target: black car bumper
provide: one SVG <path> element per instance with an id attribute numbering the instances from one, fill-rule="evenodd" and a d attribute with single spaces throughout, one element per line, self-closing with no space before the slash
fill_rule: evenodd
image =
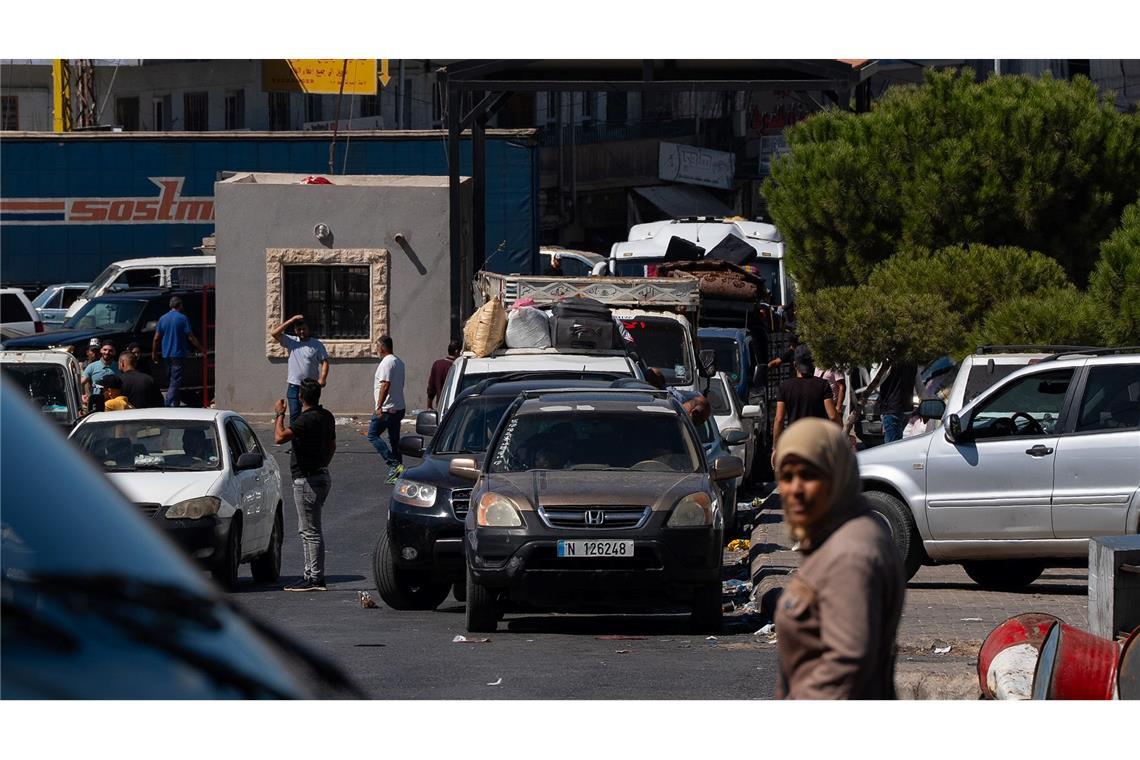
<path id="1" fill-rule="evenodd" d="M 198 519 L 165 519 L 160 508 L 154 515 L 156 525 L 177 545 L 193 559 L 204 565 L 210 565 L 224 555 L 233 518 L 229 517 L 210 516 Z"/>
<path id="2" fill-rule="evenodd" d="M 394 561 L 398 567 L 429 571 L 437 580 L 458 581 L 464 578 L 463 521 L 456 517 L 446 492 L 442 488 L 435 506 L 428 508 L 410 506 L 394 500 L 389 504 L 388 535 L 393 551 Z M 413 553 L 414 557 L 410 559 L 404 555 Z"/>
<path id="3" fill-rule="evenodd" d="M 511 601 L 547 608 L 572 608 L 578 610 L 649 607 L 665 602 L 690 604 L 696 589 L 721 580 L 723 530 L 719 528 L 665 528 L 666 515 L 657 515 L 648 527 L 632 532 L 596 530 L 553 530 L 545 526 L 514 529 L 479 528 L 466 533 L 467 557 L 476 583 L 505 593 Z M 634 556 L 626 558 L 559 558 L 557 546 L 559 540 L 599 540 L 634 540 Z"/>

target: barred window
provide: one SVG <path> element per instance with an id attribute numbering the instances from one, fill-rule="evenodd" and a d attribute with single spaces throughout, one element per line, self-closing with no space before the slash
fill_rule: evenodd
<path id="1" fill-rule="evenodd" d="M 323 266 L 301 265 L 283 267 L 283 312 L 285 318 L 295 314 L 303 314 L 315 336 L 324 339 L 369 339 L 370 309 L 370 272 L 368 266 L 339 265 Z"/>
<path id="2" fill-rule="evenodd" d="M 5 130 L 18 130 L 19 108 L 18 96 L 14 95 L 5 95 L 0 98 L 0 129 Z"/>
<path id="3" fill-rule="evenodd" d="M 269 128 L 273 130 L 287 130 L 291 129 L 290 94 L 286 92 L 270 92 L 268 96 Z"/>
<path id="4" fill-rule="evenodd" d="M 225 130 L 236 130 L 245 128 L 245 115 L 244 90 L 234 90 L 226 93 L 225 100 Z"/>
<path id="5" fill-rule="evenodd" d="M 184 116 L 183 123 L 185 131 L 208 131 L 208 92 L 192 92 L 184 94 Z"/>

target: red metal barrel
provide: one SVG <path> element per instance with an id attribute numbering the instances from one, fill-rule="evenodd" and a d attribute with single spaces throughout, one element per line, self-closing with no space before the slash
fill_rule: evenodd
<path id="1" fill-rule="evenodd" d="M 995 698 L 994 676 L 991 672 L 994 659 L 1002 652 L 1012 647 L 1027 644 L 1039 652 L 1049 629 L 1056 623 L 1061 623 L 1060 619 L 1050 614 L 1033 612 L 1020 614 L 1006 620 L 994 628 L 986 638 L 979 652 L 977 669 L 980 689 L 986 698 Z"/>
<path id="2" fill-rule="evenodd" d="M 1062 623 L 1056 623 L 1049 630 L 1042 645 L 1035 670 L 1032 689 L 1032 699 L 1065 700 L 1112 700 L 1116 687 L 1116 672 L 1121 650 L 1115 642 L 1097 637 Z"/>
<path id="3" fill-rule="evenodd" d="M 1117 688 L 1119 698 L 1123 700 L 1140 700 L 1140 626 L 1136 626 L 1124 642 L 1119 661 L 1117 676 Z"/>

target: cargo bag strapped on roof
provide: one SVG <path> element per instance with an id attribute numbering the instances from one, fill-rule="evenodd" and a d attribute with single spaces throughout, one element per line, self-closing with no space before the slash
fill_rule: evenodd
<path id="1" fill-rule="evenodd" d="M 554 346 L 560 348 L 595 350 L 609 350 L 615 347 L 614 332 L 615 328 L 611 310 L 603 304 L 595 300 L 587 298 L 574 298 L 552 305 L 552 333 Z"/>
<path id="2" fill-rule="evenodd" d="M 479 357 L 489 356 L 493 351 L 503 344 L 507 325 L 507 314 L 501 303 L 496 299 L 491 299 L 474 313 L 467 321 L 464 328 L 464 341 L 466 349 L 470 351 Z"/>
<path id="3" fill-rule="evenodd" d="M 547 313 L 534 307 L 525 306 L 513 309 L 509 314 L 505 336 L 507 348 L 546 348 L 552 346 L 551 335 L 550 318 Z"/>

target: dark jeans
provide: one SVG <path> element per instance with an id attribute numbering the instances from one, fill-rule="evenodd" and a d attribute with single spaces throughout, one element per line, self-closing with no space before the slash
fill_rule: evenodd
<path id="1" fill-rule="evenodd" d="M 291 426 L 301 412 L 301 403 L 299 399 L 299 385 L 289 384 L 287 390 L 287 399 L 289 414 L 289 422 Z"/>
<path id="2" fill-rule="evenodd" d="M 323 505 L 331 488 L 331 477 L 326 469 L 305 477 L 293 479 L 293 490 L 298 519 L 298 532 L 301 539 L 304 559 L 304 578 L 324 582 L 324 544 L 321 529 L 321 514 Z"/>
<path id="3" fill-rule="evenodd" d="M 889 443 L 901 439 L 904 428 L 909 418 L 909 414 L 898 413 L 896 414 L 882 414 L 882 427 L 884 438 L 884 443 Z"/>
<path id="4" fill-rule="evenodd" d="M 169 366 L 169 380 L 168 389 L 165 398 L 165 407 L 171 407 L 178 406 L 179 392 L 182 384 L 182 380 L 184 359 L 181 357 L 172 357 L 165 359 Z"/>
<path id="5" fill-rule="evenodd" d="M 370 421 L 367 439 L 375 449 L 385 460 L 390 468 L 402 464 L 402 457 L 398 448 L 401 424 L 405 410 L 395 410 L 379 414 L 374 413 Z M 386 430 L 391 446 L 387 445 L 380 435 Z"/>

